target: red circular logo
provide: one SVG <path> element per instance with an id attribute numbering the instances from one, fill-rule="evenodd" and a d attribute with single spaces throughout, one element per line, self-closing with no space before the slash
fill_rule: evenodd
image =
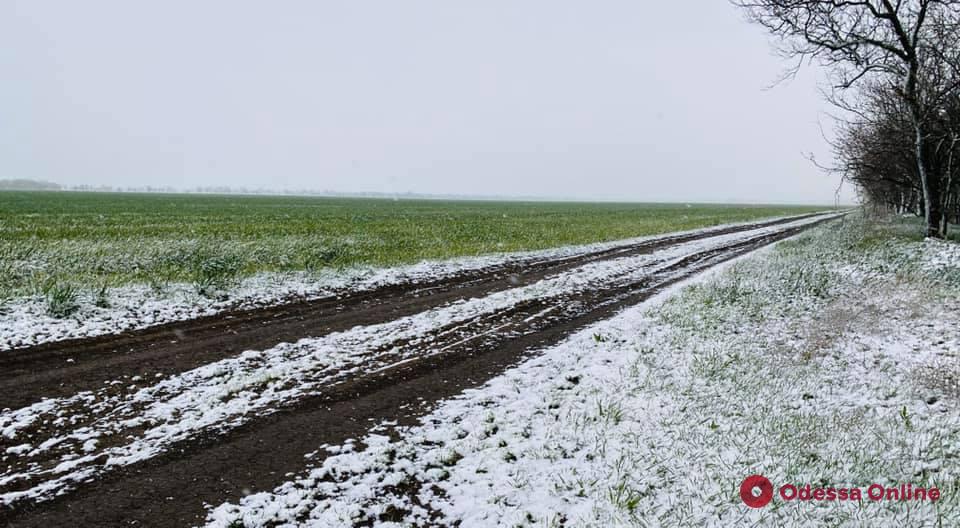
<path id="1" fill-rule="evenodd" d="M 752 508 L 761 508 L 770 503 L 773 497 L 773 486 L 770 480 L 761 475 L 753 475 L 746 478 L 742 483 L 740 487 L 740 497 L 746 505 Z M 759 495 L 754 494 L 754 490 L 759 490 Z"/>

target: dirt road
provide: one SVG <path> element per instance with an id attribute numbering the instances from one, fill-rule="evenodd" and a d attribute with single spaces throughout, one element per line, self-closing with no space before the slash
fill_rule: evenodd
<path id="1" fill-rule="evenodd" d="M 207 505 L 236 499 L 245 493 L 268 490 L 320 459 L 318 447 L 360 437 L 376 423 L 412 424 L 433 403 L 480 384 L 572 332 L 646 298 L 663 288 L 718 264 L 836 217 L 810 216 L 654 239 L 633 245 L 570 257 L 545 260 L 527 259 L 464 274 L 442 281 L 406 284 L 262 310 L 226 314 L 114 336 L 60 343 L 0 354 L 0 463 L 0 521 L 12 526 L 119 525 L 180 526 L 201 523 Z"/>

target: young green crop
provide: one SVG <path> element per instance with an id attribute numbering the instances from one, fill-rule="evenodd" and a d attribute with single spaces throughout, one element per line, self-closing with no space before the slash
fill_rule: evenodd
<path id="1" fill-rule="evenodd" d="M 264 271 L 314 270 L 359 265 L 388 266 L 424 260 L 551 247 L 611 240 L 817 210 L 823 207 L 646 204 L 401 200 L 265 196 L 39 192 L 0 192 L 0 298 L 43 293 L 44 285 L 63 284 L 99 291 L 106 285 L 141 283 L 159 286 L 172 281 L 192 282 L 202 294 L 224 288 L 245 276 Z"/>

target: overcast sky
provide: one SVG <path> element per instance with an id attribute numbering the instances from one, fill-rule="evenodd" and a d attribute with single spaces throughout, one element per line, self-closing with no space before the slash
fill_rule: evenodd
<path id="1" fill-rule="evenodd" d="M 771 51 L 767 36 L 724 0 L 618 1 L 497 0 L 467 1 L 169 1 L 164 2 L 7 0 L 0 4 L 0 178 L 35 178 L 66 184 L 195 186 L 214 185 L 347 191 L 520 195 L 653 201 L 833 202 L 837 179 L 819 172 L 802 155 L 806 151 L 828 156 L 818 122 L 829 123 L 817 90 L 819 72 L 807 69 L 795 81 L 767 90 L 786 66 Z"/>

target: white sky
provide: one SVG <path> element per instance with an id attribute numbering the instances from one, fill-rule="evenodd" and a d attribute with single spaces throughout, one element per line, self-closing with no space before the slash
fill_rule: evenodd
<path id="1" fill-rule="evenodd" d="M 515 195 L 652 201 L 833 202 L 838 179 L 819 172 L 801 154 L 811 151 L 828 160 L 818 121 L 830 126 L 817 90 L 818 71 L 806 69 L 798 79 L 766 91 L 786 65 L 771 52 L 767 36 L 724 0 L 616 1 L 579 2 L 550 0 L 418 1 L 166 1 L 161 2 L 8 0 L 0 3 L 0 178 L 34 178 L 70 184 L 198 186 L 209 185 L 361 191 Z"/>

